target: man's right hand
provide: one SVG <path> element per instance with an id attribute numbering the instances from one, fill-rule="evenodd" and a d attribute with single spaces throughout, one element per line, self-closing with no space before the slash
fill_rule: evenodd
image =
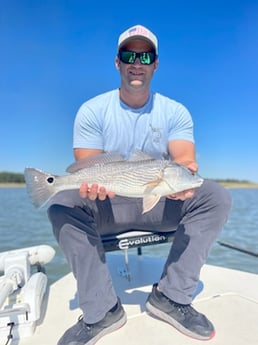
<path id="1" fill-rule="evenodd" d="M 107 198 L 105 197 L 113 198 L 115 197 L 115 193 L 113 192 L 107 192 L 104 186 L 99 187 L 98 184 L 93 184 L 89 187 L 87 183 L 85 181 L 80 187 L 80 196 L 83 198 L 88 198 L 91 200 L 96 200 L 97 198 L 100 200 L 104 200 Z"/>

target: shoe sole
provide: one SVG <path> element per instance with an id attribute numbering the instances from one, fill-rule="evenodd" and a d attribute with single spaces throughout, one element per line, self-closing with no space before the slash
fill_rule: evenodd
<path id="1" fill-rule="evenodd" d="M 209 340 L 214 337 L 215 333 L 215 330 L 211 335 L 207 336 L 203 336 L 195 333 L 186 328 L 181 324 L 174 319 L 166 313 L 162 311 L 156 307 L 152 305 L 149 301 L 147 301 L 146 306 L 147 310 L 152 314 L 162 320 L 168 323 L 174 327 L 182 333 L 186 335 L 195 339 L 202 340 Z"/>
<path id="2" fill-rule="evenodd" d="M 99 339 L 108 334 L 113 332 L 114 331 L 118 330 L 120 328 L 126 323 L 127 319 L 125 312 L 121 319 L 119 319 L 119 320 L 108 327 L 104 329 L 93 338 L 84 345 L 94 345 Z"/>

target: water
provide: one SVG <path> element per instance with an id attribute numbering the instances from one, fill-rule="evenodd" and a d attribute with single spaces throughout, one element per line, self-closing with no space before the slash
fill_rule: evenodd
<path id="1" fill-rule="evenodd" d="M 45 211 L 39 211 L 34 208 L 28 198 L 25 188 L 21 187 L 19 188 L 0 188 L 0 233 L 1 237 L 0 252 L 24 247 L 28 247 L 41 244 L 47 244 L 51 246 L 56 250 L 56 254 L 54 258 L 46 267 L 50 283 L 56 280 L 70 271 L 52 233 L 51 227 Z M 218 240 L 226 242 L 249 250 L 258 253 L 258 189 L 230 189 L 233 201 L 233 208 L 230 217 L 221 234 Z M 211 251 L 207 263 L 220 266 L 242 270 L 258 274 L 258 258 L 221 246 L 216 241 Z M 170 244 L 163 244 L 163 245 L 144 247 L 143 250 L 144 255 L 149 255 L 166 258 Z"/>

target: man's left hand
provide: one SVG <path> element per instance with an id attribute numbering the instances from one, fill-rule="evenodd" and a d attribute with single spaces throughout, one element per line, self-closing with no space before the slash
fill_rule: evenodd
<path id="1" fill-rule="evenodd" d="M 194 191 L 196 190 L 193 189 L 190 189 L 180 192 L 172 194 L 167 196 L 167 198 L 175 200 L 181 200 L 183 201 L 187 199 L 192 197 L 194 195 Z"/>
<path id="2" fill-rule="evenodd" d="M 183 201 L 187 199 L 192 197 L 194 195 L 195 189 L 189 189 L 187 190 L 169 195 L 168 194 L 167 198 L 177 200 L 181 200 Z M 180 163 L 189 169 L 193 174 L 197 172 L 198 168 L 198 164 L 194 161 L 190 161 L 192 162 L 186 162 L 182 163 L 184 164 Z"/>

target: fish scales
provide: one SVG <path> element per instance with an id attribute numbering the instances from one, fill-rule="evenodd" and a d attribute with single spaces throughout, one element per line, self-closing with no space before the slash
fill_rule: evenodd
<path id="1" fill-rule="evenodd" d="M 141 192 L 143 195 L 147 183 L 160 178 L 162 174 L 163 168 L 167 165 L 166 161 L 148 161 L 143 164 L 140 162 L 116 163 L 115 167 L 108 164 L 102 166 L 102 165 L 80 170 L 72 175 L 69 175 L 56 178 L 55 187 L 57 191 L 63 190 L 63 184 L 70 183 L 76 188 L 80 187 L 81 183 L 85 181 L 90 185 L 94 183 L 100 184 L 108 189 L 124 195 L 125 196 L 133 196 L 138 197 Z"/>

